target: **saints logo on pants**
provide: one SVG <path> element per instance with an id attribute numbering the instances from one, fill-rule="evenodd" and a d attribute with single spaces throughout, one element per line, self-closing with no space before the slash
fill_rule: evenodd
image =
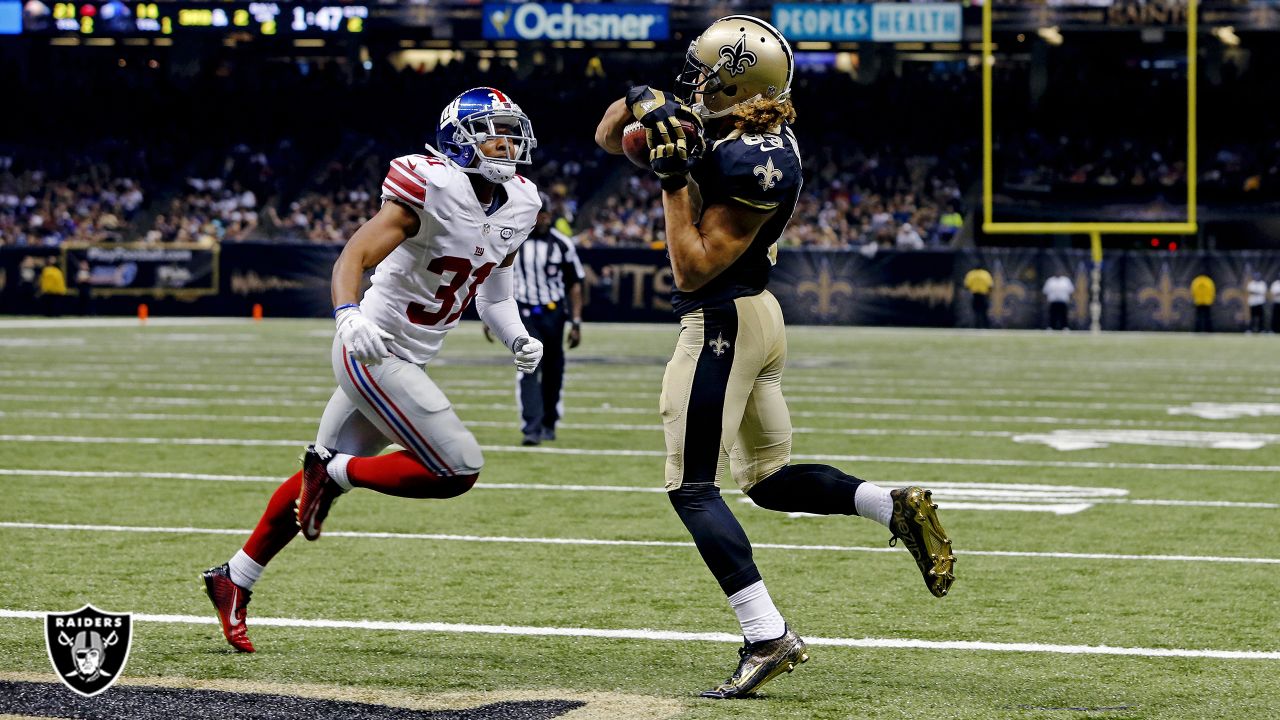
<path id="1" fill-rule="evenodd" d="M 131 614 L 114 614 L 101 611 L 90 605 L 86 605 L 73 613 L 49 613 L 45 620 L 45 636 L 48 653 L 55 671 L 66 686 L 78 694 L 88 697 L 102 693 L 117 680 L 127 661 L 131 642 Z"/>

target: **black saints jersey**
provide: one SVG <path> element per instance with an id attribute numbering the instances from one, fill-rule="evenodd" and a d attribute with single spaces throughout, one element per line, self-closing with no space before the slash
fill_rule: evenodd
<path id="1" fill-rule="evenodd" d="M 690 173 L 700 192 L 703 208 L 716 204 L 725 204 L 760 213 L 774 213 L 760 229 L 749 248 L 731 265 L 700 289 L 690 292 L 675 291 L 672 302 L 676 313 L 681 315 L 705 306 L 719 304 L 735 298 L 759 294 L 767 286 L 770 270 L 776 259 L 778 242 L 794 211 L 802 185 L 802 169 L 798 146 L 792 130 L 784 124 L 780 133 L 734 134 L 713 144 Z"/>

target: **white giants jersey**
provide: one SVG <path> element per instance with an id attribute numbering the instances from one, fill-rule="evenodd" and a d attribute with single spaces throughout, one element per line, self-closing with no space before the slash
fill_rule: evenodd
<path id="1" fill-rule="evenodd" d="M 395 336 L 387 344 L 392 353 L 418 365 L 428 363 L 439 351 L 447 331 L 456 326 L 462 314 L 490 273 L 529 236 L 540 207 L 540 195 L 532 182 L 518 175 L 502 185 L 506 197 L 496 211 L 488 216 L 478 200 L 467 173 L 445 161 L 425 155 L 406 155 L 393 160 L 380 194 L 384 201 L 396 201 L 415 212 L 420 220 L 420 231 L 397 247 L 374 270 L 372 286 L 360 303 L 362 313 L 379 327 Z"/>

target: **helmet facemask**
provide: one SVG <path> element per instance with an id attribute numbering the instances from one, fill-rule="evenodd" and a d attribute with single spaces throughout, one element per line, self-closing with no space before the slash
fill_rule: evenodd
<path id="1" fill-rule="evenodd" d="M 459 145 L 473 147 L 475 151 L 472 166 L 462 169 L 477 172 L 490 182 L 501 183 L 511 179 L 515 175 L 517 166 L 530 164 L 532 160 L 532 151 L 538 145 L 529 120 L 523 113 L 513 113 L 509 111 L 489 111 L 472 114 L 461 120 L 453 138 Z M 506 139 L 507 157 L 487 155 L 481 147 L 494 139 Z"/>
<path id="2" fill-rule="evenodd" d="M 709 66 L 697 56 L 697 39 L 691 42 L 686 54 L 684 67 L 675 80 L 674 94 L 683 102 L 696 110 L 705 111 L 704 98 L 723 89 L 724 85 L 718 74 L 724 60 L 722 60 L 714 66 Z"/>
<path id="3" fill-rule="evenodd" d="M 501 91 L 490 87 L 477 87 L 460 94 L 442 111 L 436 134 L 437 149 L 429 144 L 425 146 L 429 153 L 468 173 L 481 175 L 488 182 L 500 184 L 515 176 L 517 166 L 531 164 L 533 150 L 537 145 L 530 121 L 525 113 Z"/>

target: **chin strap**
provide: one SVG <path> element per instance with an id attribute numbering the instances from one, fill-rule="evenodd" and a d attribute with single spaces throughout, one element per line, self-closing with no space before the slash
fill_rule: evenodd
<path id="1" fill-rule="evenodd" d="M 477 166 L 462 166 L 450 157 L 441 152 L 429 144 L 424 144 L 424 148 L 433 156 L 451 165 L 464 173 L 471 174 L 483 175 L 482 170 Z M 480 162 L 496 162 L 491 158 L 485 158 L 481 152 L 477 148 L 476 155 Z M 501 181 L 494 181 L 486 177 L 485 180 L 496 183 Z M 515 174 L 513 169 L 512 176 Z"/>
<path id="2" fill-rule="evenodd" d="M 720 111 L 715 112 L 709 111 L 703 103 L 694 104 L 693 109 L 702 119 L 717 119 L 733 113 L 739 108 L 747 104 L 764 98 L 763 94 L 757 93 L 756 95 Z M 785 102 L 789 97 L 792 90 L 788 87 L 779 93 L 772 99 L 780 103 Z"/>

